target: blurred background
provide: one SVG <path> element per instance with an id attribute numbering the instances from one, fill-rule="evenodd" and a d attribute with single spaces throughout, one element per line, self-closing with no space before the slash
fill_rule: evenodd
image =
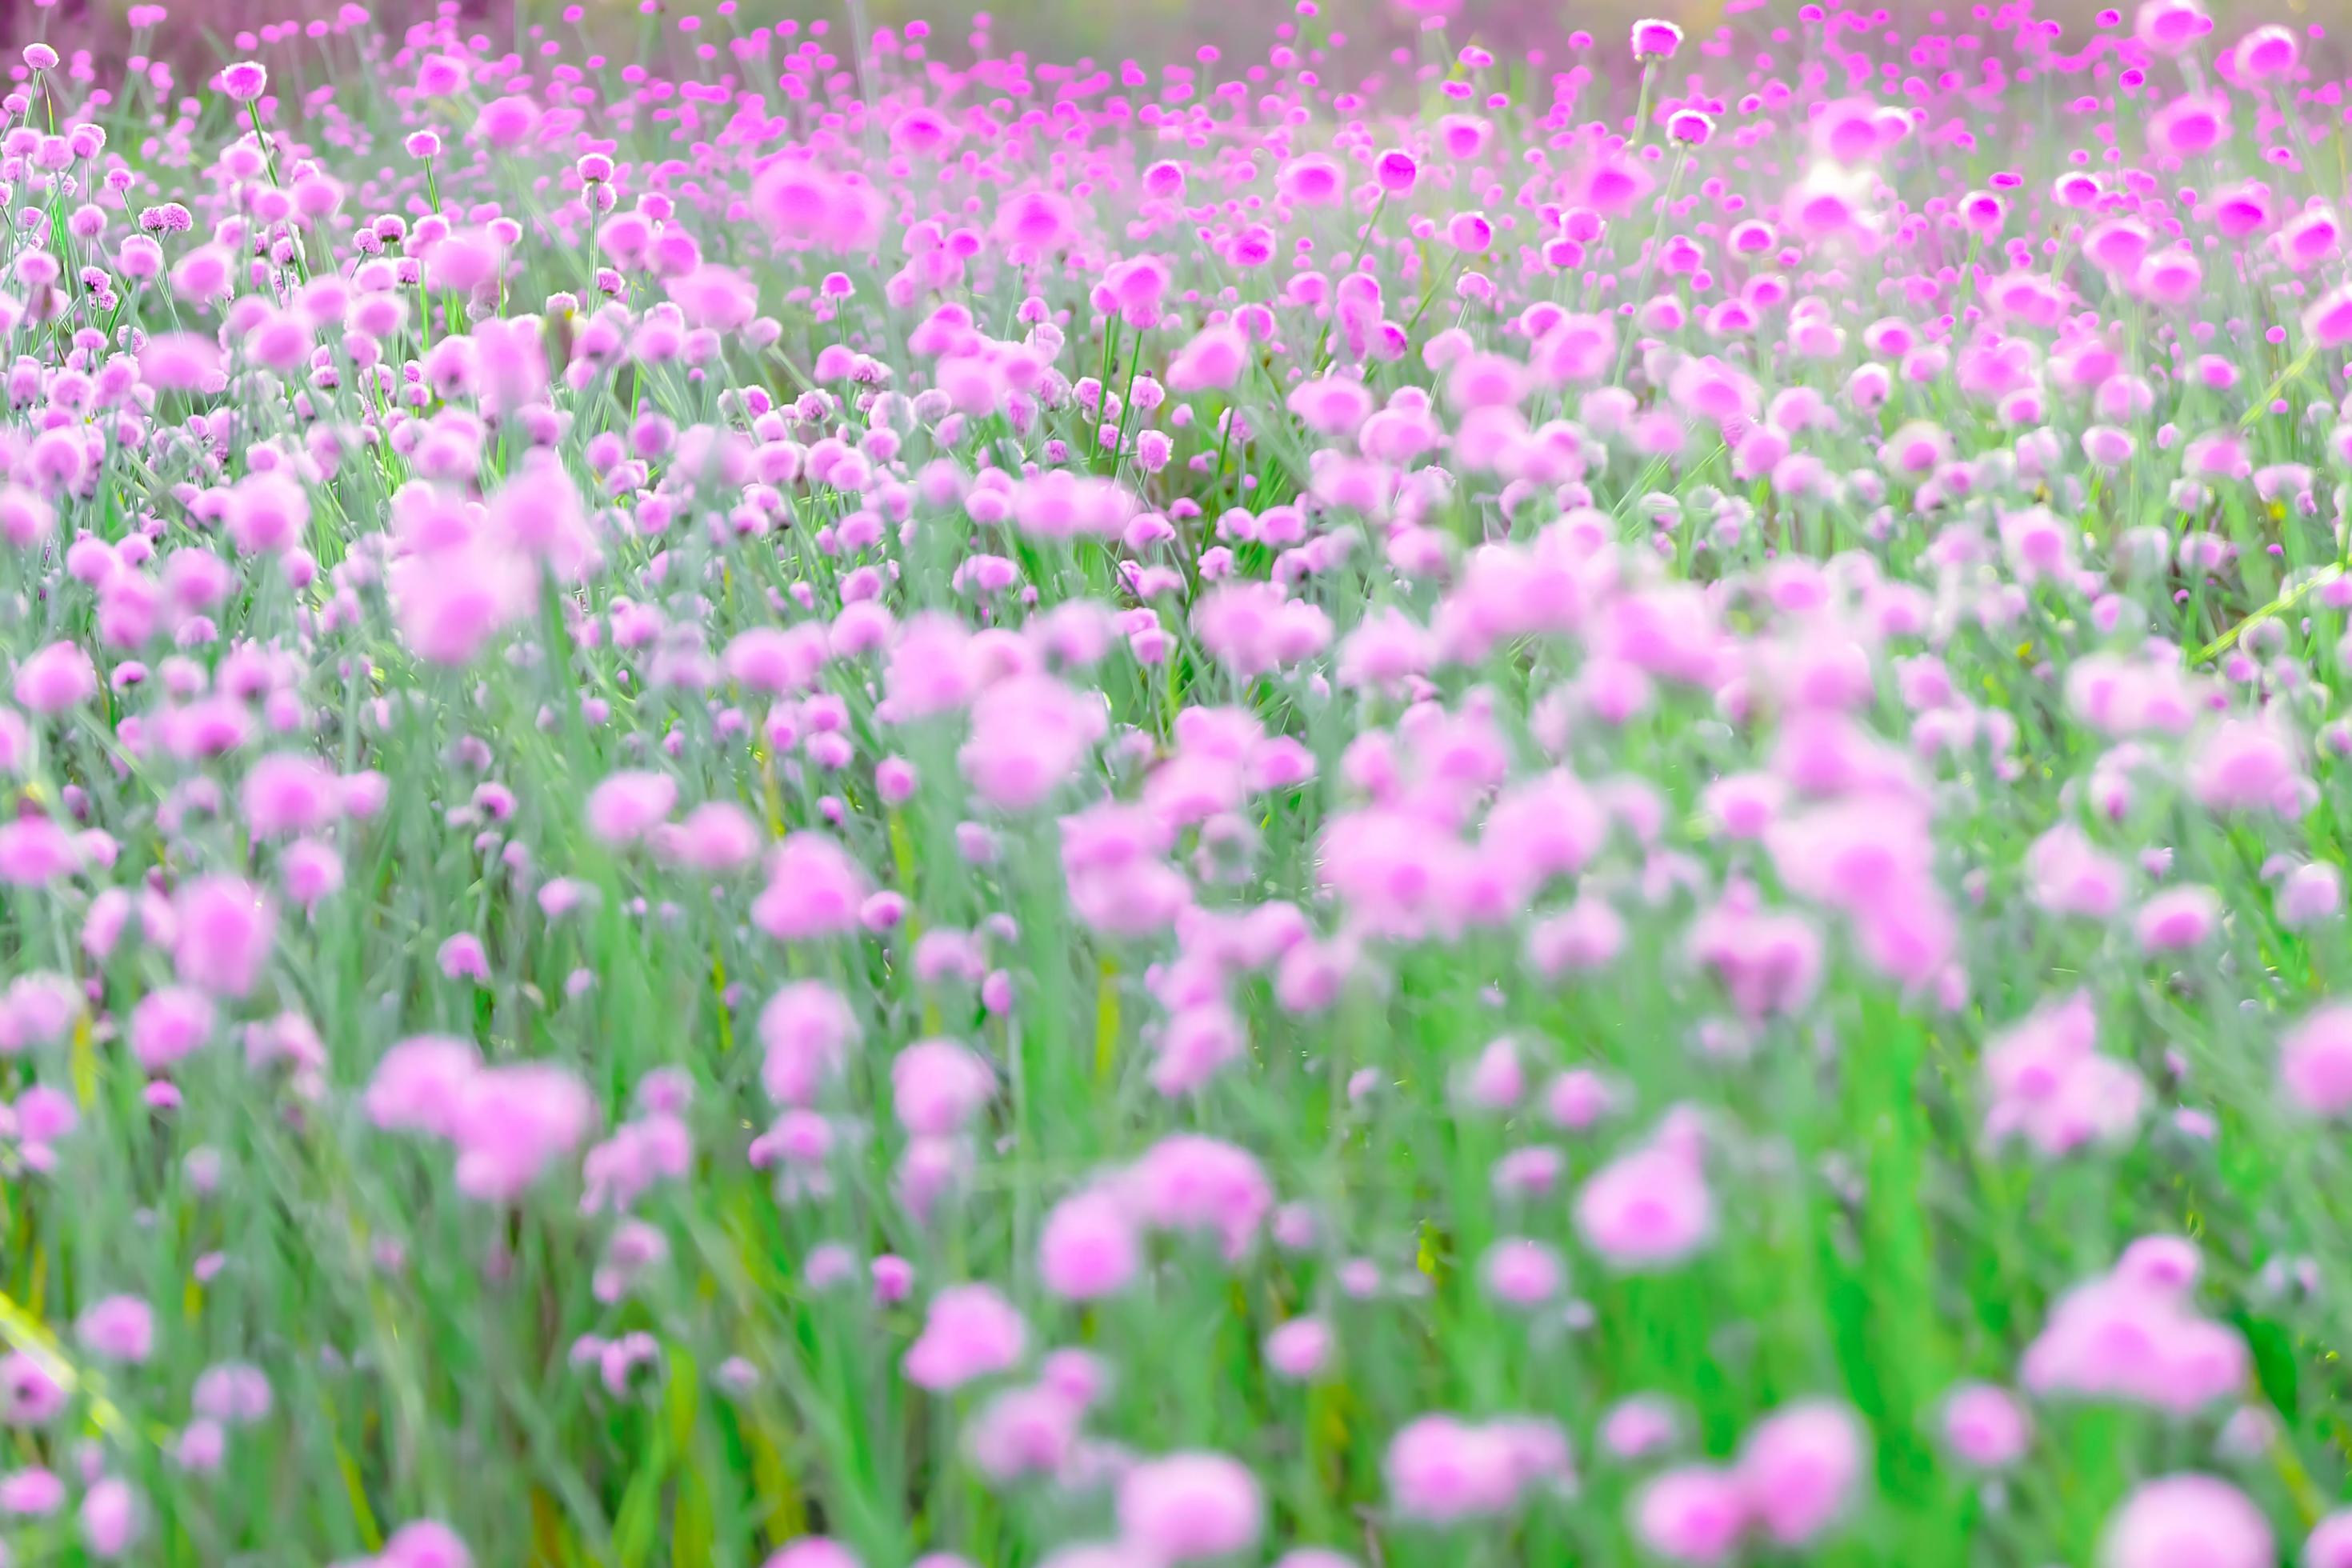
<path id="1" fill-rule="evenodd" d="M 920 17 L 937 28 L 933 53 L 957 58 L 976 15 L 988 14 L 995 46 L 1059 61 L 1136 59 L 1155 64 L 1186 58 L 1205 44 L 1234 57 L 1259 58 L 1279 23 L 1291 16 L 1290 0 L 856 0 L 873 25 L 898 25 Z M 1744 33 L 1793 18 L 1801 0 L 1323 0 L 1315 39 L 1346 38 L 1327 78 L 1336 83 L 1379 66 L 1398 47 L 1417 47 L 1430 16 L 1443 16 L 1448 44 L 1481 43 L 1507 59 L 1537 47 L 1561 62 L 1570 31 L 1588 30 L 1606 47 L 1618 47 L 1636 16 L 1664 16 L 1700 37 L 1727 19 Z M 183 83 L 200 81 L 236 53 L 236 35 L 283 21 L 331 17 L 341 0 L 167 0 L 171 16 L 150 38 L 151 53 L 173 64 Z M 38 37 L 66 50 L 87 47 L 101 64 L 128 51 L 130 0 L 0 0 L 0 36 L 8 54 Z M 705 40 L 783 18 L 847 25 L 851 0 L 739 0 L 731 19 L 716 17 L 716 0 L 656 0 L 660 17 L 702 16 Z M 534 25 L 569 33 L 560 16 L 569 0 L 456 0 L 462 27 L 501 52 Z M 2327 24 L 2331 31 L 2352 35 L 2352 0 L 2208 0 L 2225 39 L 2263 20 Z M 615 55 L 628 55 L 646 26 L 637 0 L 584 0 L 583 28 Z M 2070 46 L 2090 36 L 2095 13 L 2110 3 L 2129 10 L 2136 0 L 2032 0 L 2033 14 L 2063 23 Z M 1931 12 L 1945 11 L 1951 30 L 1960 30 L 1978 0 L 1874 0 L 1890 7 L 1905 30 L 1932 29 Z M 393 35 L 430 16 L 436 0 L 379 0 L 371 7 L 379 25 Z"/>
<path id="2" fill-rule="evenodd" d="M 1767 31 L 1777 23 L 1792 23 L 1803 0 L 1731 1 L 1717 0 L 1322 0 L 1320 25 L 1349 35 L 1349 55 L 1369 61 L 1416 38 L 1430 16 L 1444 16 L 1447 39 L 1457 45 L 1475 41 L 1503 55 L 1539 47 L 1558 56 L 1569 33 L 1581 28 L 1605 43 L 1620 45 L 1635 17 L 1654 16 L 1676 22 L 1696 37 L 1728 20 L 1739 32 Z M 951 37 L 960 37 L 976 11 L 988 13 L 1001 42 L 1061 59 L 1080 54 L 1173 59 L 1202 41 L 1231 49 L 1259 46 L 1289 13 L 1291 0 L 1018 0 L 993 5 L 960 0 L 866 0 L 877 22 L 896 23 L 919 16 Z M 2321 22 L 2352 33 L 2352 0 L 2207 0 L 2224 37 L 2264 21 Z M 2036 0 L 2032 13 L 2065 24 L 2070 46 L 2091 36 L 2097 12 L 2114 4 L 2129 15 L 2137 0 Z M 1928 29 L 1930 12 L 1942 11 L 1958 32 L 1978 0 L 1860 0 L 1873 7 L 1885 4 L 1905 31 Z"/>

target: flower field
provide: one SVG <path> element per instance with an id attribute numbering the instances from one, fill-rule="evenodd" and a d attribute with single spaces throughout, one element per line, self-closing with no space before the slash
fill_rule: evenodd
<path id="1" fill-rule="evenodd" d="M 341 13 L 225 37 L 201 81 L 160 53 L 203 20 L 143 5 L 100 54 L 19 40 L 0 116 L 0 1563 L 226 1565 L 1396 1568 L 1657 1563 L 2352 1568 L 2352 965 L 2342 868 L 2352 806 L 2352 281 L 2345 64 L 2318 9 L 2251 30 L 2173 0 L 2065 27 L 2019 4 L 1866 11 L 1769 2 L 1497 56 L 1437 17 L 1366 74 L 1345 6 L 1269 10 L 1248 54 L 1052 61 L 968 36 L 646 5 L 638 16 Z"/>

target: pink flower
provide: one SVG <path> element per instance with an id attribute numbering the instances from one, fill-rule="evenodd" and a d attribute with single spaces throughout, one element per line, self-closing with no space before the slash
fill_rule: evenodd
<path id="1" fill-rule="evenodd" d="M 48 1361 L 18 1350 L 0 1359 L 0 1420 L 11 1426 L 37 1426 L 47 1423 L 64 1409 L 68 1396 L 66 1386 L 52 1371 Z"/>
<path id="2" fill-rule="evenodd" d="M 770 855 L 767 888 L 753 900 L 751 914 L 753 924 L 782 942 L 801 942 L 850 932 L 856 928 L 859 909 L 871 889 L 865 873 L 835 840 L 821 833 L 803 831 L 792 834 Z"/>
<path id="3" fill-rule="evenodd" d="M 2120 860 L 2100 852 L 2078 827 L 2063 822 L 2045 831 L 2029 846 L 2025 864 L 2034 903 L 2053 913 L 2097 919 L 2108 919 L 2120 909 L 2129 873 Z"/>
<path id="4" fill-rule="evenodd" d="M 992 1479 L 1004 1483 L 1030 1474 L 1055 1474 L 1067 1464 L 1078 1437 L 1083 1406 L 1057 1389 L 1042 1385 L 1005 1390 L 991 1397 L 967 1432 L 967 1442 L 976 1465 Z"/>
<path id="5" fill-rule="evenodd" d="M 1599 1441 L 1618 1459 L 1638 1460 L 1665 1447 L 1675 1439 L 1681 1424 L 1671 1404 L 1658 1396 L 1633 1394 L 1610 1408 L 1603 1419 Z"/>
<path id="6" fill-rule="evenodd" d="M 2285 77 L 2293 71 L 2300 55 L 2300 46 L 2294 30 L 2283 26 L 2273 25 L 2254 28 L 2242 37 L 2231 51 L 2240 74 L 2257 81 Z"/>
<path id="7" fill-rule="evenodd" d="M 1127 1171 L 1121 1182 L 1123 1195 L 1145 1223 L 1161 1229 L 1213 1232 L 1222 1237 L 1225 1257 L 1237 1260 L 1246 1250 L 1272 1205 L 1272 1191 L 1256 1159 L 1235 1146 L 1197 1134 L 1178 1133 L 1160 1140 Z"/>
<path id="8" fill-rule="evenodd" d="M 2168 56 L 2179 55 L 2212 30 L 2213 24 L 2200 0 L 2143 0 L 2135 16 L 2134 37 L 2141 45 L 2158 55 Z"/>
<path id="9" fill-rule="evenodd" d="M 1723 1563 L 1732 1556 L 1749 1522 L 1748 1492 L 1731 1473 L 1709 1467 L 1690 1466 L 1665 1471 L 1650 1481 L 1636 1496 L 1632 1515 L 1636 1534 L 1650 1551 L 1673 1562 L 1703 1565 Z"/>
<path id="10" fill-rule="evenodd" d="M 1854 1416 L 1843 1406 L 1828 1401 L 1807 1401 L 1783 1407 L 1755 1426 L 1743 1446 L 1737 1473 L 1751 1518 L 1777 1545 L 1794 1548 L 1822 1533 L 1846 1506 L 1861 1475 L 1866 1458 L 1863 1430 Z"/>
<path id="11" fill-rule="evenodd" d="M 56 1512 L 66 1501 L 65 1483 L 47 1468 L 32 1467 L 0 1475 L 0 1513 L 20 1516 L 45 1516 Z"/>
<path id="12" fill-rule="evenodd" d="M 2352 1110 L 2352 1005 L 2331 1004 L 2315 1010 L 2285 1033 L 2281 1043 L 2280 1077 L 2291 1099 L 2301 1110 L 2318 1116 L 2336 1117 Z"/>
<path id="13" fill-rule="evenodd" d="M 138 1297 L 120 1294 L 101 1299 L 84 1311 L 77 1324 L 77 1337 L 93 1354 L 108 1360 L 136 1363 L 145 1362 L 152 1352 L 154 1342 L 153 1312 L 145 1301 Z"/>
<path id="14" fill-rule="evenodd" d="M 1231 326 L 1205 327 L 1171 358 L 1165 378 L 1168 390 L 1180 394 L 1227 390 L 1238 382 L 1249 363 L 1249 346 L 1240 332 Z"/>
<path id="15" fill-rule="evenodd" d="M 1327 1322 L 1318 1317 L 1301 1317 L 1281 1324 L 1267 1336 L 1264 1349 L 1266 1362 L 1280 1376 L 1300 1383 L 1318 1375 L 1330 1362 L 1333 1337 Z"/>
<path id="16" fill-rule="evenodd" d="M 812 683 L 830 656 L 821 626 L 807 624 L 789 628 L 761 626 L 745 630 L 728 644 L 721 661 L 727 675 L 748 689 L 775 695 L 803 689 Z"/>
<path id="17" fill-rule="evenodd" d="M 257 1366 L 233 1362 L 215 1364 L 198 1375 L 192 1394 L 192 1405 L 200 1416 L 227 1425 L 249 1425 L 266 1418 L 274 1404 L 268 1379 Z"/>
<path id="18" fill-rule="evenodd" d="M 961 1042 L 931 1038 L 911 1044 L 893 1059 L 891 1070 L 895 1110 L 901 1124 L 914 1134 L 942 1137 L 957 1131 L 994 1094 L 995 1076 L 985 1061 Z"/>
<path id="19" fill-rule="evenodd" d="M 2184 1244 L 2158 1247 L 2167 1238 L 2145 1238 L 2132 1246 L 2112 1274 L 2076 1288 L 2059 1300 L 2047 1323 L 2021 1361 L 2020 1380 L 2031 1393 L 2117 1400 L 2186 1415 L 2241 1388 L 2247 1374 L 2250 1356 L 2236 1331 L 2197 1315 L 2187 1291 L 2194 1277 L 2195 1252 Z M 2163 1261 L 2175 1249 L 2187 1255 L 2179 1267 Z"/>
<path id="20" fill-rule="evenodd" d="M 316 757 L 295 752 L 275 752 L 255 761 L 240 788 L 240 802 L 249 830 L 257 837 L 271 837 L 313 832 L 332 823 L 343 813 L 343 780 Z"/>
<path id="21" fill-rule="evenodd" d="M 2032 1422 L 2022 1405 L 2008 1390 L 1986 1384 L 1972 1383 L 1957 1385 L 1944 1404 L 1943 1431 L 1954 1452 L 1968 1464 L 1988 1469 L 2005 1468 L 2024 1455 L 2032 1436 Z"/>
<path id="22" fill-rule="evenodd" d="M 119 1477 L 107 1477 L 95 1481 L 85 1493 L 79 1513 L 79 1525 L 84 1542 L 93 1556 L 108 1560 L 124 1554 L 135 1538 L 140 1523 L 141 1498 L 129 1483 Z"/>
<path id="23" fill-rule="evenodd" d="M 1389 1445 L 1384 1462 L 1391 1501 L 1402 1517 L 1443 1525 L 1506 1510 L 1517 1500 L 1521 1482 L 1511 1443 L 1502 1432 L 1443 1414 L 1419 1417 L 1398 1431 Z"/>
<path id="24" fill-rule="evenodd" d="M 2189 758 L 2189 783 L 2198 800 L 2214 811 L 2282 811 L 2293 804 L 2303 775 L 2294 741 L 2275 720 L 2267 718 L 2227 719 L 2206 731 Z"/>
<path id="25" fill-rule="evenodd" d="M 1103 1191 L 1084 1191 L 1061 1200 L 1048 1214 L 1039 1239 L 1039 1271 L 1045 1287 L 1056 1295 L 1069 1300 L 1088 1300 L 1114 1294 L 1130 1284 L 1142 1265 L 1142 1247 L 1133 1221 L 1112 1194 Z"/>
<path id="26" fill-rule="evenodd" d="M 2352 1510 L 2337 1510 L 2321 1519 L 2311 1531 L 2304 1549 L 2303 1562 L 2305 1568 L 2352 1568 Z"/>
<path id="27" fill-rule="evenodd" d="M 392 1047 L 378 1062 L 362 1100 L 369 1118 L 379 1129 L 421 1131 L 446 1137 L 454 1135 L 467 1088 L 481 1069 L 480 1053 L 470 1042 L 445 1037 L 423 1036 L 405 1039 Z"/>
<path id="28" fill-rule="evenodd" d="M 1219 1453 L 1179 1453 L 1138 1464 L 1119 1482 L 1116 1514 L 1124 1538 L 1145 1549 L 1156 1561 L 1173 1563 L 1239 1553 L 1255 1545 L 1265 1526 L 1265 1500 L 1257 1480 L 1244 1465 Z"/>
<path id="29" fill-rule="evenodd" d="M 99 677 L 88 653 L 73 642 L 58 641 L 48 644 L 23 660 L 16 672 L 13 689 L 16 700 L 29 710 L 51 717 L 89 701 L 99 693 Z"/>
<path id="30" fill-rule="evenodd" d="M 910 1382 L 933 1392 L 948 1392 L 979 1378 L 1012 1369 L 1019 1363 L 1027 1345 L 1027 1329 L 1019 1312 L 991 1286 L 970 1284 L 950 1288 L 933 1298 L 923 1330 L 904 1358 L 904 1373 Z"/>
<path id="31" fill-rule="evenodd" d="M 1108 731 L 1108 717 L 1100 698 L 1079 694 L 1049 675 L 1016 676 L 986 687 L 972 705 L 971 737 L 959 751 L 959 762 L 976 795 L 987 805 L 1007 811 L 1025 811 L 1043 805 L 1076 773 L 1093 748 Z"/>
<path id="32" fill-rule="evenodd" d="M 1672 58 L 1685 37 L 1682 29 L 1673 23 L 1654 18 L 1643 18 L 1633 23 L 1631 33 L 1631 48 L 1634 58 L 1640 61 Z"/>
<path id="33" fill-rule="evenodd" d="M 128 1034 L 133 1056 L 147 1072 L 162 1072 L 209 1042 L 217 1018 L 213 1002 L 204 992 L 182 987 L 163 987 L 149 993 L 132 1010 Z"/>
<path id="34" fill-rule="evenodd" d="M 466 1079 L 449 1133 L 457 1149 L 457 1187 L 467 1195 L 491 1203 L 514 1204 L 558 1157 L 569 1154 L 583 1139 L 595 1115 L 586 1088 L 571 1069 L 548 1063 L 524 1063 L 485 1068 Z"/>
<path id="35" fill-rule="evenodd" d="M 1712 1237 L 1716 1210 L 1696 1153 L 1660 1141 L 1640 1147 L 1600 1169 L 1579 1192 L 1574 1208 L 1577 1227 L 1590 1247 L 1613 1267 L 1638 1271 L 1671 1267 L 1696 1253 Z"/>
<path id="36" fill-rule="evenodd" d="M 2046 1154 L 2063 1155 L 2088 1142 L 2115 1142 L 2127 1137 L 2138 1123 L 2147 1096 L 2145 1082 L 2128 1063 L 2095 1052 L 2096 1019 L 2087 993 L 2078 992 L 2061 1002 L 2047 1004 L 1988 1043 L 1983 1058 L 1986 1079 L 1994 1097 L 1986 1119 L 1986 1133 L 1996 1141 L 2021 1135 Z"/>
<path id="37" fill-rule="evenodd" d="M 436 951 L 436 963 L 446 977 L 451 980 L 467 979 L 478 984 L 488 985 L 491 973 L 487 951 L 480 938 L 470 932 L 457 932 L 446 939 Z"/>
<path id="38" fill-rule="evenodd" d="M 183 887 L 173 902 L 179 933 L 173 956 L 179 978 L 184 983 L 218 995 L 244 998 L 256 987 L 274 945 L 277 923 L 276 905 L 265 891 L 236 878 L 214 876 L 197 879 Z"/>
<path id="39" fill-rule="evenodd" d="M 1557 1250 L 1541 1242 L 1516 1237 L 1499 1240 L 1491 1247 L 1480 1261 L 1481 1282 L 1489 1294 L 1507 1306 L 1522 1309 L 1536 1307 L 1556 1296 L 1565 1281 L 1565 1269 Z"/>
<path id="40" fill-rule="evenodd" d="M 2236 1488 L 2213 1477 L 2186 1473 L 2162 1477 L 2139 1486 L 2110 1516 L 2100 1547 L 2101 1568 L 2271 1568 L 2276 1562 L 2272 1531 L 2261 1511 Z"/>
<path id="41" fill-rule="evenodd" d="M 838 991 L 820 982 L 796 982 L 781 988 L 761 1009 L 757 1028 L 766 1053 L 761 1078 L 771 1098 L 781 1106 L 806 1105 L 839 1068 L 862 1035 L 855 1014 Z"/>
<path id="42" fill-rule="evenodd" d="M 859 1559 L 846 1547 L 828 1538 L 817 1536 L 805 1536 L 793 1541 L 766 1560 L 763 1568 L 861 1568 Z"/>
<path id="43" fill-rule="evenodd" d="M 736 870 L 754 861 L 767 840 L 764 831 L 749 812 L 730 802 L 712 800 L 689 811 L 673 834 L 656 839 L 675 861 L 714 877 Z"/>
<path id="44" fill-rule="evenodd" d="M 2352 283 L 2339 285 L 2318 297 L 2303 312 L 2302 324 L 2305 334 L 2314 347 L 2324 351 L 2338 348 L 2352 342 Z"/>
<path id="45" fill-rule="evenodd" d="M 540 563 L 558 582 L 580 582 L 600 563 L 600 548 L 575 487 L 560 461 L 534 450 L 489 500 L 487 517 L 488 535 L 524 560 Z M 530 345 L 530 353 L 538 353 L 535 341 Z"/>
<path id="46" fill-rule="evenodd" d="M 2210 889 L 2198 884 L 2165 889 L 2145 901 L 2134 919 L 2134 931 L 2142 948 L 2148 952 L 2176 952 L 2200 946 L 2211 935 L 2221 918 L 2220 897 Z"/>
<path id="47" fill-rule="evenodd" d="M 608 775 L 590 792 L 585 808 L 589 831 L 604 843 L 618 846 L 640 839 L 668 816 L 677 800 L 677 782 L 668 774 L 639 770 L 626 770 Z"/>
<path id="48" fill-rule="evenodd" d="M 385 1568 L 473 1568 L 471 1552 L 455 1531 L 437 1521 L 421 1520 L 403 1525 L 386 1539 L 378 1562 Z"/>
<path id="49" fill-rule="evenodd" d="M 394 617 L 403 640 L 416 656 L 436 664 L 458 666 L 471 663 L 495 637 L 522 616 L 531 603 L 531 580 L 515 557 L 476 542 L 453 549 L 407 556 L 395 563 L 391 576 Z"/>
<path id="50" fill-rule="evenodd" d="M 266 68 L 258 62 L 244 59 L 224 68 L 218 76 L 218 84 L 223 94 L 236 103 L 251 103 L 261 97 L 267 87 L 268 77 Z"/>

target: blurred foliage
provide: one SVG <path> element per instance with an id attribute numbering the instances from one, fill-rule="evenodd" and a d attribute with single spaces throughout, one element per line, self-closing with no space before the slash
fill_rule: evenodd
<path id="1" fill-rule="evenodd" d="M 1237 5 L 1211 0 L 1020 0 L 994 6 L 979 0 L 866 0 L 862 6 L 871 25 L 896 26 L 919 18 L 931 23 L 953 56 L 978 16 L 987 15 L 998 43 L 1057 59 L 1131 58 L 1156 64 L 1186 59 L 1204 45 L 1229 54 L 1262 49 L 1291 9 L 1287 0 Z M 1741 6 L 1738 0 L 1326 0 L 1312 28 L 1318 41 L 1336 30 L 1349 40 L 1338 53 L 1342 70 L 1374 70 L 1395 47 L 1429 47 L 1420 37 L 1431 15 L 1444 16 L 1444 39 L 1454 46 L 1475 40 L 1500 52 L 1558 51 L 1567 32 L 1581 28 L 1606 41 L 1622 33 L 1638 16 L 1664 16 L 1700 37 L 1727 20 L 1743 31 L 1793 16 L 1799 0 Z M 184 0 L 150 41 L 151 52 L 181 67 L 183 80 L 199 79 L 235 48 L 236 35 L 289 20 L 331 18 L 341 0 Z M 130 0 L 59 0 L 47 7 L 26 0 L 0 0 L 0 22 L 10 38 L 45 37 L 64 50 L 87 47 L 100 60 L 126 51 Z M 457 13 L 492 44 L 526 37 L 533 26 L 564 29 L 565 0 L 456 0 Z M 742 29 L 786 19 L 847 25 L 853 14 L 845 5 L 740 0 L 730 25 Z M 586 0 L 581 30 L 609 36 L 613 48 L 632 47 L 645 26 L 636 0 Z M 2278 14 L 2352 31 L 2352 0 L 2283 0 L 2261 9 L 2266 19 Z M 2033 14 L 2063 22 L 2074 39 L 2086 32 L 2108 0 L 2038 0 Z M 1890 8 L 1911 26 L 1940 9 L 1958 26 L 1969 23 L 1975 0 L 1932 5 L 1909 1 Z M 388 30 L 429 14 L 425 0 L 394 0 L 374 9 Z M 2210 0 L 2223 32 L 2255 10 L 2243 0 Z M 716 5 L 659 0 L 661 16 L 712 16 Z"/>

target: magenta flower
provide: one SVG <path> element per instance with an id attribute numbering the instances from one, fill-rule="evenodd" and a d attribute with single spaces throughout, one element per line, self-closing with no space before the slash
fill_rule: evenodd
<path id="1" fill-rule="evenodd" d="M 268 86 L 267 69 L 258 62 L 245 59 L 223 68 L 216 81 L 222 93 L 235 102 L 249 104 L 259 99 Z"/>

